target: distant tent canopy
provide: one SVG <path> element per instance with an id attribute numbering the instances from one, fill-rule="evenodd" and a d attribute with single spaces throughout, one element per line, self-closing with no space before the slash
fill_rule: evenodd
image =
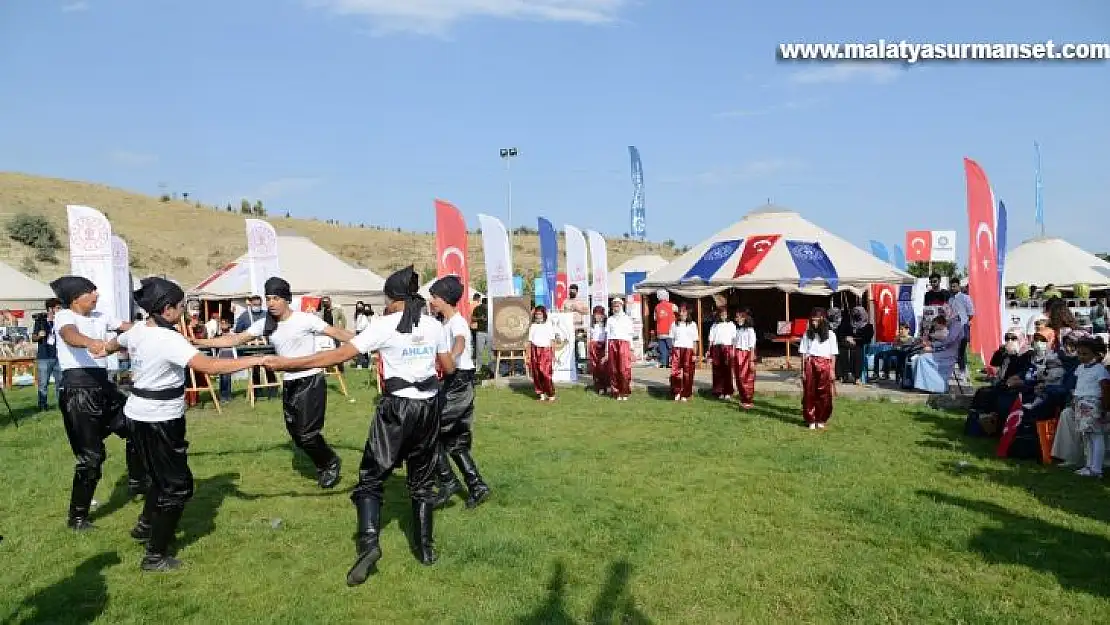
<path id="1" fill-rule="evenodd" d="M 1041 288 L 1051 283 L 1062 291 L 1071 291 L 1075 284 L 1087 284 L 1093 290 L 1110 289 L 1110 263 L 1060 238 L 1038 237 L 1027 241 L 1007 252 L 1005 263 L 1005 288 L 1014 288 L 1021 284 L 1035 285 Z"/>
<path id="2" fill-rule="evenodd" d="M 377 304 L 384 303 L 383 289 L 384 279 L 367 269 L 352 266 L 324 250 L 305 237 L 278 235 L 279 264 L 283 278 L 289 282 L 294 296 L 330 296 L 335 304 L 350 306 L 356 301 Z M 190 296 L 202 299 L 243 299 L 251 295 L 248 259 L 246 254 L 225 265 L 190 290 Z"/>
<path id="3" fill-rule="evenodd" d="M 873 284 L 914 284 L 914 277 L 899 270 L 803 218 L 796 211 L 770 205 L 750 212 L 739 221 L 695 246 L 687 253 L 651 274 L 636 289 L 642 293 L 650 293 L 662 288 L 683 297 L 698 298 L 713 295 L 729 289 L 776 289 L 784 292 L 811 295 L 828 295 L 834 292 L 846 291 L 861 295 Z M 762 235 L 776 235 L 780 236 L 752 272 L 745 275 L 734 276 L 743 256 L 742 245 L 705 280 L 700 278 L 684 279 L 710 248 L 730 241 L 747 240 Z M 818 279 L 802 287 L 798 269 L 786 244 L 788 240 L 819 244 L 837 271 L 836 289 L 832 289 L 825 281 Z"/>
<path id="4" fill-rule="evenodd" d="M 659 255 L 642 255 L 628 259 L 609 272 L 608 277 L 608 283 L 611 295 L 626 295 L 630 293 L 626 286 L 626 274 L 645 273 L 649 275 L 667 265 L 668 261 Z"/>
<path id="5" fill-rule="evenodd" d="M 4 263 L 0 263 L 0 309 L 30 311 L 35 312 L 44 310 L 45 301 L 54 297 L 53 290 L 48 286 L 18 271 Z"/>

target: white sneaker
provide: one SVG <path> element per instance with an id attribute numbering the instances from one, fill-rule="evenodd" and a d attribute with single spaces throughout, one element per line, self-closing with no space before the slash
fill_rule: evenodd
<path id="1" fill-rule="evenodd" d="M 546 395 L 541 393 L 538 398 L 538 401 L 546 401 L 547 398 Z"/>
<path id="2" fill-rule="evenodd" d="M 547 401 L 552 402 L 556 401 L 556 396 L 552 396 L 548 397 Z"/>
<path id="3" fill-rule="evenodd" d="M 687 402 L 688 400 L 688 399 L 684 397 L 682 398 L 681 399 L 682 402 Z"/>
<path id="4" fill-rule="evenodd" d="M 826 429 L 826 424 L 822 423 L 819 423 L 815 426 L 819 429 Z"/>
<path id="5" fill-rule="evenodd" d="M 1092 471 L 1089 467 L 1085 467 L 1075 472 L 1077 476 L 1078 475 L 1084 477 L 1096 477 L 1101 478 L 1103 473 Z"/>
<path id="6" fill-rule="evenodd" d="M 817 425 L 813 423 L 812 423 L 808 425 L 808 429 L 812 430 L 816 430 L 817 429 Z"/>
<path id="7" fill-rule="evenodd" d="M 681 400 L 681 398 L 679 395 L 675 395 L 673 400 L 677 402 Z"/>

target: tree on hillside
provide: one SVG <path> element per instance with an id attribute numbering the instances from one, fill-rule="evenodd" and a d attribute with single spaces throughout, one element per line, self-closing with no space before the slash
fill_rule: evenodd
<path id="1" fill-rule="evenodd" d="M 284 215 L 285 220 L 286 219 L 290 219 L 291 217 L 290 212 L 288 211 L 286 211 Z"/>
<path id="2" fill-rule="evenodd" d="M 256 200 L 252 212 L 255 216 L 262 217 L 266 216 L 266 212 L 261 200 Z"/>
<path id="3" fill-rule="evenodd" d="M 252 214 L 252 206 L 249 200 L 245 199 L 242 199 L 240 205 L 240 213 L 243 214 L 248 215 Z"/>
<path id="4" fill-rule="evenodd" d="M 231 203 L 229 202 L 226 206 L 226 212 L 231 213 L 233 212 L 233 207 Z"/>
<path id="5" fill-rule="evenodd" d="M 8 222 L 6 228 L 9 237 L 15 241 L 36 249 L 36 258 L 41 261 L 57 263 L 56 252 L 61 246 L 58 235 L 52 224 L 44 216 L 20 213 L 13 216 Z"/>

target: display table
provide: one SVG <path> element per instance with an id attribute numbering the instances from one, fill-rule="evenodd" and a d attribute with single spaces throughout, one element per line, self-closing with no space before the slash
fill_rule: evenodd
<path id="1" fill-rule="evenodd" d="M 38 375 L 37 358 L 33 356 L 28 357 L 4 357 L 0 358 L 0 365 L 3 369 L 3 389 L 11 389 L 13 385 L 13 379 L 17 374 L 28 370 L 34 379 L 34 384 L 37 389 Z"/>

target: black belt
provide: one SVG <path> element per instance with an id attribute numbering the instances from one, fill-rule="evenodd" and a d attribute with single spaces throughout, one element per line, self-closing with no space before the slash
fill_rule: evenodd
<path id="1" fill-rule="evenodd" d="M 475 375 L 475 369 L 456 369 L 455 372 L 449 375 L 445 376 L 444 380 L 457 380 L 465 382 L 472 381 Z"/>
<path id="2" fill-rule="evenodd" d="M 145 399 L 165 401 L 174 400 L 184 397 L 185 391 L 185 385 L 181 386 L 154 390 L 135 388 L 131 388 L 131 394 L 137 397 Z"/>
<path id="3" fill-rule="evenodd" d="M 75 368 L 64 370 L 62 373 L 63 386 L 74 388 L 98 388 L 105 387 L 111 384 L 106 369 L 98 367 L 89 367 L 87 368 Z"/>
<path id="4" fill-rule="evenodd" d="M 438 391 L 440 384 L 439 378 L 433 377 L 416 382 L 412 382 L 396 377 L 384 379 L 383 390 L 384 394 L 394 394 L 402 390 L 409 388 L 414 388 L 419 391 Z"/>

